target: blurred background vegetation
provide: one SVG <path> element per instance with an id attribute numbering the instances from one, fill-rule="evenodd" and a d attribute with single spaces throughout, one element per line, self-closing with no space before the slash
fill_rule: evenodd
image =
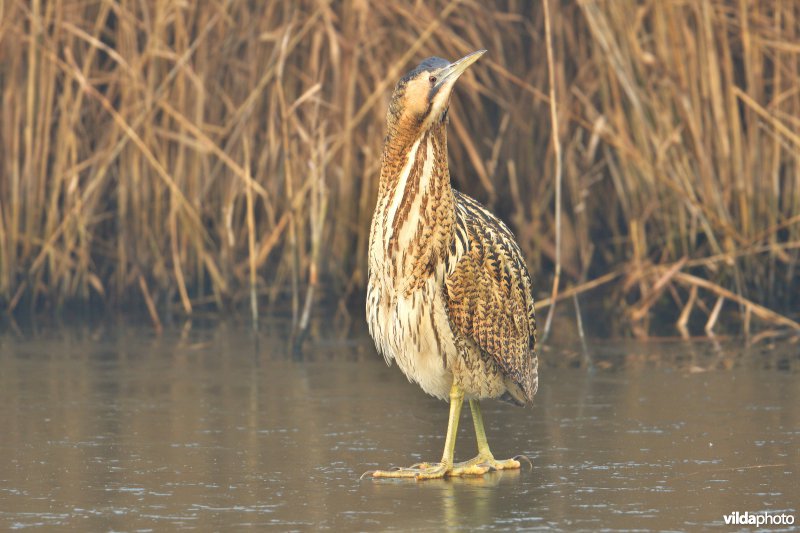
<path id="1" fill-rule="evenodd" d="M 481 47 L 490 50 L 458 84 L 451 110 L 450 148 L 452 184 L 488 205 L 513 227 L 531 269 L 542 305 L 548 305 L 555 255 L 554 156 L 549 115 L 548 72 L 542 3 L 525 1 L 225 1 L 99 0 L 0 2 L 0 305 L 9 311 L 57 309 L 76 304 L 107 309 L 146 307 L 156 323 L 162 315 L 247 306 L 290 308 L 300 323 L 317 305 L 361 313 L 366 276 L 366 243 L 376 192 L 386 104 L 398 76 L 430 54 L 455 59 Z M 800 231 L 800 2 L 775 0 L 550 1 L 557 104 L 564 173 L 561 296 L 598 287 L 591 298 L 628 331 L 647 336 L 656 318 L 694 330 L 713 327 L 720 315 L 745 331 L 765 325 L 798 327 Z"/>

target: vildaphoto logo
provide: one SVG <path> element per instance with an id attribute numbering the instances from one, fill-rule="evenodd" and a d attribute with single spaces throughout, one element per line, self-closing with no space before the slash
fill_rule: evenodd
<path id="1" fill-rule="evenodd" d="M 794 515 L 783 513 L 779 514 L 751 513 L 747 512 L 741 513 L 737 511 L 723 516 L 726 525 L 754 525 L 758 526 L 769 525 L 793 525 L 795 521 Z"/>

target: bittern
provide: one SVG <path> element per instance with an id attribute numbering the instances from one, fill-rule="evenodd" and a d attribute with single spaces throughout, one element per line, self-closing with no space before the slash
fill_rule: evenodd
<path id="1" fill-rule="evenodd" d="M 394 90 L 389 104 L 377 202 L 370 231 L 368 292 L 366 305 L 370 334 L 389 365 L 394 360 L 411 382 L 416 382 L 429 394 L 451 402 L 443 459 L 437 463 L 420 463 L 407 468 L 370 472 L 373 477 L 429 479 L 465 475 L 480 475 L 492 470 L 520 468 L 519 458 L 496 461 L 487 443 L 479 400 L 497 398 L 522 406 L 530 404 L 538 388 L 538 359 L 535 352 L 536 329 L 530 276 L 517 243 L 508 227 L 478 202 L 452 188 L 448 162 L 447 129 L 449 103 L 454 83 L 486 51 L 481 49 L 453 63 L 438 57 L 427 58 L 400 79 Z M 473 460 L 454 464 L 454 450 L 460 413 L 464 398 L 469 400 L 478 446 L 478 454 Z"/>

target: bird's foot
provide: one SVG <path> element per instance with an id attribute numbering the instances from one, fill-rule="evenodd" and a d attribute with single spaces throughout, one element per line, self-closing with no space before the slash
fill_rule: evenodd
<path id="1" fill-rule="evenodd" d="M 399 467 L 388 470 L 378 470 L 365 472 L 362 477 L 369 476 L 375 478 L 391 478 L 423 480 L 436 479 L 440 479 L 448 477 L 469 476 L 473 476 L 482 475 L 489 471 L 491 467 L 484 465 L 474 464 L 465 466 L 461 464 L 453 465 L 445 463 L 431 463 L 423 462 L 404 468 Z"/>

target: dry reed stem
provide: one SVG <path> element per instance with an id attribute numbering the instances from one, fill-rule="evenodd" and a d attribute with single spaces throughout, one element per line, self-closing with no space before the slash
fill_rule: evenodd
<path id="1" fill-rule="evenodd" d="M 719 296 L 711 312 L 704 328 L 707 335 L 712 336 L 714 335 L 713 330 L 718 318 L 725 300 L 725 297 Z"/>
<path id="2" fill-rule="evenodd" d="M 255 217 L 254 215 L 252 178 L 250 180 L 249 164 L 245 165 L 247 177 L 246 184 L 246 209 L 248 244 L 249 274 L 250 294 L 250 306 L 253 329 L 257 331 L 259 318 L 257 294 L 257 278 L 255 248 L 256 238 Z M 249 161 L 250 157 L 249 144 L 246 137 L 243 140 L 243 153 L 245 161 Z"/>
<path id="3" fill-rule="evenodd" d="M 558 294 L 555 300 L 551 298 L 544 298 L 536 301 L 535 305 L 536 311 L 552 306 L 554 301 L 559 301 L 584 293 L 611 282 L 624 274 L 620 271 L 613 271 L 605 274 L 597 278 L 568 288 Z"/>
<path id="4" fill-rule="evenodd" d="M 537 303 L 539 309 L 596 285 L 589 278 L 613 284 L 609 294 L 638 334 L 647 336 L 652 311 L 673 313 L 679 326 L 691 327 L 693 309 L 712 314 L 719 296 L 736 303 L 746 332 L 754 317 L 766 325 L 780 324 L 752 304 L 797 322 L 800 257 L 800 63 L 800 6 L 792 2 L 654 2 L 635 5 L 607 0 L 546 3 L 547 14 L 535 3 L 313 1 L 249 3 L 214 0 L 185 6 L 160 0 L 75 4 L 36 1 L 0 4 L 0 303 L 9 311 L 101 298 L 113 307 L 143 300 L 140 275 L 152 300 L 187 313 L 203 307 L 251 301 L 264 297 L 278 304 L 295 298 L 297 319 L 305 324 L 317 301 L 340 297 L 358 303 L 366 272 L 366 242 L 374 202 L 388 92 L 401 73 L 429 54 L 453 58 L 482 47 L 491 52 L 462 80 L 451 105 L 451 174 L 454 186 L 484 202 L 510 224 L 536 278 L 537 297 L 552 286 L 558 293 Z M 687 282 L 687 274 L 736 295 L 742 301 Z M 729 308 L 723 306 L 713 325 L 718 332 Z"/>
<path id="5" fill-rule="evenodd" d="M 698 292 L 697 285 L 692 285 L 690 291 L 689 297 L 685 305 L 682 310 L 676 325 L 683 338 L 690 338 L 688 327 L 689 319 L 697 298 Z"/>
<path id="6" fill-rule="evenodd" d="M 788 327 L 796 330 L 800 330 L 800 323 L 749 300 L 710 281 L 685 273 L 677 273 L 674 278 L 690 286 L 695 286 L 706 289 L 722 298 L 731 300 L 745 307 L 750 309 L 751 313 L 765 321 L 779 326 Z"/>
<path id="7" fill-rule="evenodd" d="M 549 309 L 544 328 L 543 337 L 543 343 L 548 338 L 556 305 L 561 274 L 562 222 L 561 210 L 562 198 L 562 170 L 561 155 L 555 87 L 556 81 L 554 71 L 554 62 L 552 46 L 552 35 L 549 8 L 549 0 L 542 0 L 544 16 L 545 36 L 549 86 L 549 103 L 551 126 L 551 131 L 556 169 L 554 178 L 555 192 L 555 271 L 550 300 L 552 304 Z"/>
<path id="8" fill-rule="evenodd" d="M 633 322 L 637 322 L 641 320 L 648 314 L 658 298 L 669 283 L 675 276 L 685 265 L 687 261 L 686 256 L 680 260 L 667 268 L 664 272 L 652 286 L 648 288 L 648 295 L 640 301 L 637 306 L 633 307 L 630 311 L 630 317 Z"/>
<path id="9" fill-rule="evenodd" d="M 138 281 L 141 292 L 146 304 L 147 309 L 151 319 L 154 329 L 159 333 L 163 332 L 163 327 L 153 300 L 146 280 L 141 273 L 138 277 Z"/>

